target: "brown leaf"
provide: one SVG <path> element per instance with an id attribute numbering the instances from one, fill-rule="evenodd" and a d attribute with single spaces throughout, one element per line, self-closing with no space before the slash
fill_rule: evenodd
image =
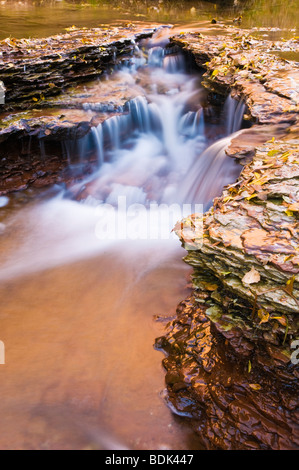
<path id="1" fill-rule="evenodd" d="M 258 271 L 253 267 L 252 267 L 250 271 L 246 273 L 242 279 L 243 284 L 252 284 L 256 283 L 260 281 L 260 275 Z"/>

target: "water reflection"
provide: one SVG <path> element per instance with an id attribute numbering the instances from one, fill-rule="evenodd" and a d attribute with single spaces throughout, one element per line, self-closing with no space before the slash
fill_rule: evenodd
<path id="1" fill-rule="evenodd" d="M 213 19 L 244 28 L 276 28 L 286 30 L 294 29 L 299 27 L 298 7 L 298 0 L 292 0 L 285 2 L 274 0 L 231 0 L 214 2 L 194 0 L 179 1 L 159 0 L 148 1 L 144 0 L 114 0 L 110 1 L 102 0 L 92 0 L 32 1 L 25 0 L 21 2 L 5 0 L 0 3 L 0 39 L 11 36 L 16 38 L 27 37 L 43 37 L 63 32 L 65 28 L 74 24 L 78 27 L 87 27 L 112 26 L 134 22 L 144 22 L 167 23 L 178 25 L 187 25 L 191 23 L 194 27 Z M 291 32 L 283 31 L 284 36 L 296 35 L 296 31 Z M 233 22 L 240 17 L 241 21 Z"/>

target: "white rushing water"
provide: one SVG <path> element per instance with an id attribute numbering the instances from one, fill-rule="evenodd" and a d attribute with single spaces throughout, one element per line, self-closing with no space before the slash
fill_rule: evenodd
<path id="1" fill-rule="evenodd" d="M 127 103 L 123 113 L 109 118 L 97 127 L 93 127 L 89 134 L 77 142 L 66 143 L 66 147 L 70 166 L 76 166 L 74 155 L 80 154 L 80 162 L 84 161 L 89 150 L 93 147 L 98 161 L 98 169 L 82 183 L 75 185 L 71 189 L 72 198 L 83 191 L 82 202 L 70 201 L 63 191 L 52 200 L 26 209 L 26 225 L 31 227 L 30 237 L 24 237 L 20 245 L 0 268 L 0 278 L 6 278 L 72 261 L 105 250 L 108 244 L 123 242 L 126 236 L 115 230 L 116 213 L 124 212 L 134 204 L 140 204 L 139 209 L 118 219 L 124 221 L 127 217 L 136 229 L 134 234 L 130 233 L 129 239 L 148 238 L 148 247 L 153 239 L 166 238 L 170 238 L 168 245 L 162 243 L 162 251 L 180 244 L 170 232 L 176 221 L 194 211 L 194 204 L 202 204 L 204 209 L 208 208 L 213 198 L 221 193 L 223 186 L 234 181 L 239 173 L 241 167 L 225 155 L 225 149 L 231 138 L 231 134 L 240 128 L 245 106 L 228 96 L 223 111 L 225 125 L 215 125 L 208 133 L 205 119 L 205 107 L 206 95 L 199 82 L 199 75 L 188 71 L 188 64 L 185 57 L 174 49 L 165 49 L 155 44 L 154 38 L 144 44 L 142 52 L 136 45 L 134 56 L 116 68 L 115 74 L 119 75 L 124 83 L 138 83 L 141 95 Z M 143 208 L 149 209 L 152 204 L 163 205 L 163 214 L 168 206 L 176 203 L 176 209 L 171 211 L 172 217 L 160 217 L 158 223 L 163 225 L 154 232 L 148 226 L 148 218 Z M 18 213 L 8 224 L 12 228 L 16 223 L 23 226 Z M 101 207 L 106 209 L 108 204 L 114 207 L 102 212 Z M 119 205 L 120 199 L 123 204 L 120 210 Z M 139 229 L 147 224 L 145 230 Z"/>

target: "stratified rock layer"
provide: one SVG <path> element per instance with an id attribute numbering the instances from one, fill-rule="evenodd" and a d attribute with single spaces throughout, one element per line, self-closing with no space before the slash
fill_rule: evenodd
<path id="1" fill-rule="evenodd" d="M 129 27 L 108 29 L 104 28 L 84 29 L 70 28 L 67 33 L 43 39 L 19 39 L 8 38 L 0 42 L 0 101 L 2 91 L 5 87 L 5 98 L 0 105 L 0 195 L 11 191 L 23 189 L 33 184 L 39 186 L 67 180 L 68 159 L 63 149 L 62 143 L 81 139 L 95 126 L 112 116 L 127 112 L 126 103 L 138 95 L 138 89 L 123 79 L 114 77 L 112 85 L 100 80 L 102 74 L 111 72 L 119 62 L 130 60 L 135 50 L 137 41 L 152 35 L 154 28 L 147 28 L 130 25 Z"/>
<path id="2" fill-rule="evenodd" d="M 204 84 L 211 93 L 232 94 L 246 103 L 249 116 L 257 123 L 250 129 L 242 131 L 233 138 L 227 152 L 229 156 L 240 159 L 245 166 L 237 182 L 225 188 L 221 197 L 214 200 L 213 207 L 203 215 L 193 214 L 176 225 L 175 230 L 187 251 L 185 261 L 193 267 L 193 295 L 178 306 L 176 318 L 167 325 L 165 336 L 157 339 L 156 346 L 167 354 L 163 362 L 166 369 L 167 401 L 173 411 L 188 418 L 207 449 L 299 449 L 299 368 L 298 363 L 299 315 L 299 238 L 298 234 L 299 194 L 298 64 L 282 60 L 269 53 L 274 47 L 266 41 L 258 41 L 246 34 L 215 38 L 183 34 L 172 40 L 193 54 L 199 66 L 206 68 Z M 294 39 L 286 46 L 298 51 L 298 40 Z M 275 42 L 276 48 L 284 47 Z"/>
<path id="3" fill-rule="evenodd" d="M 207 70 L 203 76 L 203 85 L 211 92 L 226 94 L 231 90 L 235 97 L 244 101 L 253 120 L 260 124 L 276 124 L 284 122 L 290 123 L 298 121 L 299 106 L 299 63 L 280 58 L 277 54 L 283 51 L 299 52 L 299 39 L 295 38 L 288 41 L 279 41 L 273 42 L 254 38 L 249 32 L 236 30 L 225 35 L 212 36 L 195 33 L 191 34 L 181 34 L 172 38 L 173 42 L 192 54 L 198 65 Z"/>
<path id="4" fill-rule="evenodd" d="M 163 362 L 166 372 L 166 383 L 167 387 L 166 400 L 173 411 L 182 416 L 186 416 L 199 436 L 206 449 L 237 450 L 260 450 L 299 449 L 298 408 L 298 368 L 290 363 L 289 358 L 273 341 L 267 329 L 257 328 L 258 323 L 247 322 L 242 313 L 249 308 L 245 301 L 236 297 L 232 298 L 230 292 L 212 285 L 212 277 L 205 277 L 206 287 L 196 289 L 194 295 L 179 305 L 176 318 L 168 325 L 166 336 L 156 339 L 156 346 L 166 352 L 167 356 Z M 216 304 L 214 299 L 220 295 L 221 307 Z M 276 320 L 277 328 L 281 327 Z"/>
<path id="5" fill-rule="evenodd" d="M 84 81 L 91 80 L 101 75 L 109 66 L 113 65 L 119 56 L 130 54 L 136 40 L 152 35 L 153 30 L 131 25 L 125 28 L 108 28 L 78 29 L 72 26 L 67 33 L 41 39 L 14 39 L 10 38 L 0 41 L 0 77 L 6 88 L 5 110 L 33 107 L 38 103 L 42 105 L 45 98 L 56 95 L 65 90 L 68 86 Z"/>

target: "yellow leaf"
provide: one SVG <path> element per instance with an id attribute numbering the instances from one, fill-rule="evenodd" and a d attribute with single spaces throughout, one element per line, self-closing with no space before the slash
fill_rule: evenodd
<path id="1" fill-rule="evenodd" d="M 290 294 L 292 294 L 293 293 L 293 289 L 295 277 L 295 275 L 294 275 L 287 281 L 285 290 Z"/>
<path id="2" fill-rule="evenodd" d="M 281 156 L 280 154 L 279 159 L 283 160 L 285 162 L 287 161 L 289 156 L 291 155 L 290 152 L 286 151 L 288 152 L 284 152 Z"/>
<path id="3" fill-rule="evenodd" d="M 225 196 L 227 197 L 223 198 L 223 201 L 224 203 L 229 201 L 233 199 L 233 197 L 229 196 Z"/>
<path id="4" fill-rule="evenodd" d="M 259 324 L 265 323 L 268 322 L 269 318 L 269 314 L 266 310 L 262 309 L 259 309 L 257 313 L 258 313 L 258 315 L 261 320 Z"/>
<path id="5" fill-rule="evenodd" d="M 270 318 L 272 319 L 270 320 L 276 319 L 281 325 L 285 327 L 286 325 L 287 327 L 287 322 L 285 317 L 281 316 L 275 316 Z"/>
<path id="6" fill-rule="evenodd" d="M 271 157 L 276 155 L 280 152 L 279 151 L 274 149 L 275 150 L 271 150 L 266 154 Z"/>
<path id="7" fill-rule="evenodd" d="M 201 283 L 206 290 L 210 291 L 214 291 L 218 289 L 218 285 L 217 284 L 213 284 L 206 282 L 202 281 Z"/>
<path id="8" fill-rule="evenodd" d="M 290 210 L 285 210 L 286 215 L 291 217 L 292 215 L 293 217 L 293 212 Z"/>
<path id="9" fill-rule="evenodd" d="M 257 193 L 253 193 L 253 194 L 245 198 L 247 200 L 249 200 L 255 197 L 257 197 Z"/>
<path id="10" fill-rule="evenodd" d="M 255 391 L 257 391 L 261 389 L 262 388 L 261 385 L 257 384 L 249 384 L 250 388 L 254 390 Z"/>
<path id="11" fill-rule="evenodd" d="M 216 69 L 212 72 L 211 77 L 215 77 L 219 72 L 219 71 L 220 70 Z"/>

